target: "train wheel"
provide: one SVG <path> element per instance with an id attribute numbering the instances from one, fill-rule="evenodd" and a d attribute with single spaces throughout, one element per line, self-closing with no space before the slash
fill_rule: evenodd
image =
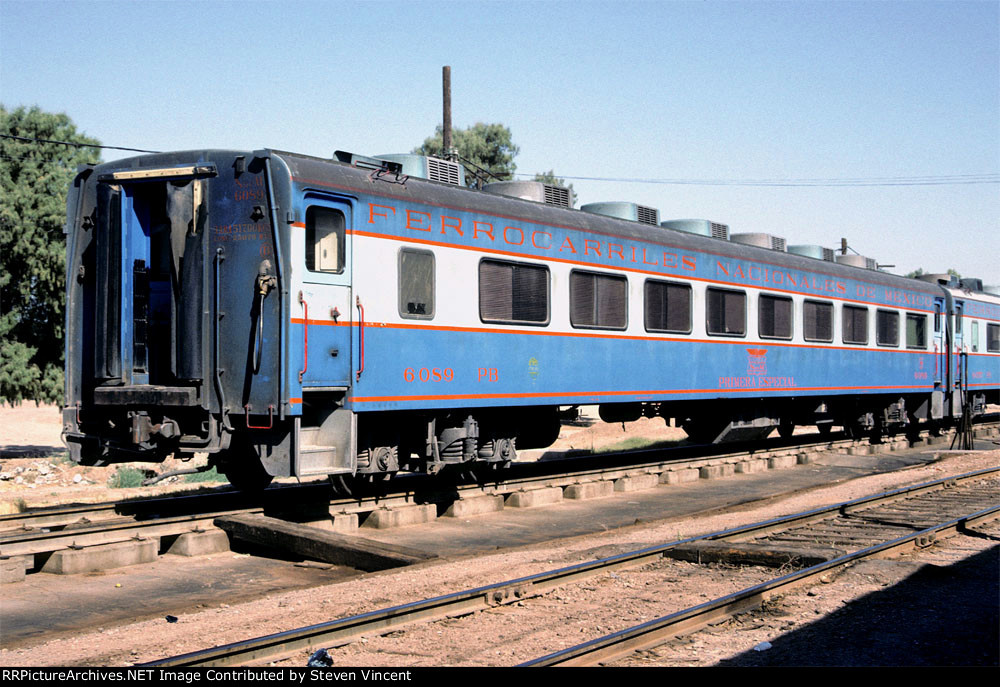
<path id="1" fill-rule="evenodd" d="M 796 425 L 792 422 L 781 421 L 779 424 L 777 429 L 780 437 L 784 438 L 788 438 L 792 436 Z"/>
<path id="2" fill-rule="evenodd" d="M 828 422 L 818 423 L 816 426 L 818 431 L 821 436 L 825 437 L 830 435 L 832 430 L 832 423 Z"/>
<path id="3" fill-rule="evenodd" d="M 261 462 L 255 446 L 238 437 L 234 437 L 228 450 L 221 454 L 218 463 L 218 470 L 222 472 L 233 487 L 240 491 L 249 492 L 258 492 L 263 490 L 273 481 L 273 476 L 266 471 Z"/>

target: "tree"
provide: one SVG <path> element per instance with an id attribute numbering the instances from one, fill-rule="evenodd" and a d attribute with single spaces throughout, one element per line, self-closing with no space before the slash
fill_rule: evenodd
<path id="1" fill-rule="evenodd" d="M 927 274 L 922 268 L 918 268 L 918 269 L 910 272 L 905 275 L 905 277 L 910 278 L 915 278 Z M 961 279 L 961 276 L 959 272 L 953 268 L 949 268 L 946 273 L 956 278 L 957 279 Z"/>
<path id="2" fill-rule="evenodd" d="M 536 173 L 533 180 L 539 182 L 558 186 L 569 189 L 570 195 L 570 207 L 575 207 L 577 200 L 577 196 L 572 184 L 567 184 L 564 179 L 556 177 L 554 170 L 550 170 L 544 173 Z"/>
<path id="3" fill-rule="evenodd" d="M 0 401 L 15 404 L 25 400 L 54 403 L 63 396 L 63 360 L 65 241 L 62 231 L 66 215 L 66 196 L 78 164 L 100 160 L 94 149 L 40 141 L 61 141 L 86 145 L 98 145 L 97 141 L 79 134 L 68 115 L 47 113 L 37 107 L 8 110 L 0 104 Z"/>
<path id="4" fill-rule="evenodd" d="M 480 122 L 466 129 L 453 129 L 452 144 L 469 173 L 466 180 L 471 186 L 476 176 L 483 178 L 486 182 L 511 179 L 516 168 L 514 157 L 519 153 L 519 147 L 513 143 L 511 130 L 499 123 L 485 124 Z M 412 151 L 417 154 L 443 158 L 447 157 L 443 142 L 443 127 L 438 125 L 433 136 L 426 139 L 423 144 Z"/>

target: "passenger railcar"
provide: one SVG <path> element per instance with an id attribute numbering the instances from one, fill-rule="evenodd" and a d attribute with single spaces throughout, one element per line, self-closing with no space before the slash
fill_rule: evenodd
<path id="1" fill-rule="evenodd" d="M 658 415 L 682 425 L 693 437 L 707 441 L 789 431 L 797 424 L 838 425 L 857 433 L 949 419 L 997 401 L 1000 384 L 1000 298 L 946 279 L 923 281 L 625 220 L 409 176 L 398 162 L 343 154 L 328 160 L 283 152 L 207 150 L 143 156 L 80 168 L 68 200 L 65 440 L 75 461 L 97 464 L 207 452 L 237 486 L 261 486 L 277 475 L 387 475 L 402 469 L 436 472 L 444 465 L 475 462 L 502 466 L 520 449 L 548 446 L 559 434 L 559 407 L 595 403 L 609 422 Z"/>

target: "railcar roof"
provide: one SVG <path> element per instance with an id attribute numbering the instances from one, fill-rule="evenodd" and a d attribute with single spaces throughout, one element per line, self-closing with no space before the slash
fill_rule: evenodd
<path id="1" fill-rule="evenodd" d="M 939 296 L 943 287 L 932 283 L 882 272 L 720 240 L 670 229 L 507 196 L 503 196 L 418 178 L 408 178 L 404 184 L 373 182 L 369 171 L 336 160 L 279 150 L 268 150 L 287 165 L 292 181 L 308 185 L 312 183 L 346 192 L 396 198 L 407 201 L 557 227 L 615 238 L 636 240 L 718 256 L 738 259 L 880 285 Z M 182 163 L 196 161 L 214 161 L 239 155 L 250 156 L 254 151 L 207 148 L 140 155 L 99 164 L 96 169 L 102 171 L 140 168 L 153 164 Z M 949 288 L 955 296 L 1000 304 L 1000 296 Z"/>
<path id="2" fill-rule="evenodd" d="M 294 179 L 300 183 L 314 182 L 329 185 L 344 191 L 385 196 L 452 209 L 471 211 L 504 218 L 554 226 L 612 237 L 660 244 L 722 257 L 728 257 L 881 285 L 939 296 L 943 293 L 936 284 L 876 271 L 700 236 L 662 227 L 594 214 L 523 199 L 492 194 L 419 178 L 409 178 L 405 184 L 385 183 L 377 185 L 370 178 L 370 171 L 337 161 L 273 150 L 286 161 Z"/>

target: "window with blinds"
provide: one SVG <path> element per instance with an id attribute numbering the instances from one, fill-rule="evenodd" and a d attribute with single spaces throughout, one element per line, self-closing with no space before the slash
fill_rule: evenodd
<path id="1" fill-rule="evenodd" d="M 792 298 L 774 296 L 761 294 L 758 301 L 759 329 L 759 335 L 764 338 L 792 339 Z"/>
<path id="2" fill-rule="evenodd" d="M 877 310 L 876 317 L 876 336 L 877 344 L 881 346 L 898 346 L 899 342 L 899 312 L 883 310 Z"/>
<path id="3" fill-rule="evenodd" d="M 644 294 L 645 330 L 656 332 L 690 333 L 692 329 L 691 311 L 692 291 L 690 285 L 650 280 L 646 280 Z"/>
<path id="4" fill-rule="evenodd" d="M 868 308 L 844 305 L 842 311 L 842 339 L 844 343 L 866 345 L 868 342 Z"/>
<path id="5" fill-rule="evenodd" d="M 829 302 L 813 301 L 806 300 L 803 304 L 803 335 L 805 340 L 819 342 L 833 342 L 833 304 Z"/>
<path id="6" fill-rule="evenodd" d="M 572 271 L 570 275 L 570 322 L 573 327 L 590 328 L 625 329 L 627 322 L 626 308 L 627 300 L 627 279 L 619 276 L 577 271 Z"/>
<path id="7" fill-rule="evenodd" d="M 549 269 L 543 266 L 494 260 L 483 260 L 479 266 L 479 291 L 480 317 L 483 322 L 541 325 L 547 324 L 549 320 Z"/>
<path id="8" fill-rule="evenodd" d="M 746 296 L 744 292 L 710 288 L 706 290 L 707 330 L 709 335 L 732 336 L 744 336 L 746 332 Z"/>

